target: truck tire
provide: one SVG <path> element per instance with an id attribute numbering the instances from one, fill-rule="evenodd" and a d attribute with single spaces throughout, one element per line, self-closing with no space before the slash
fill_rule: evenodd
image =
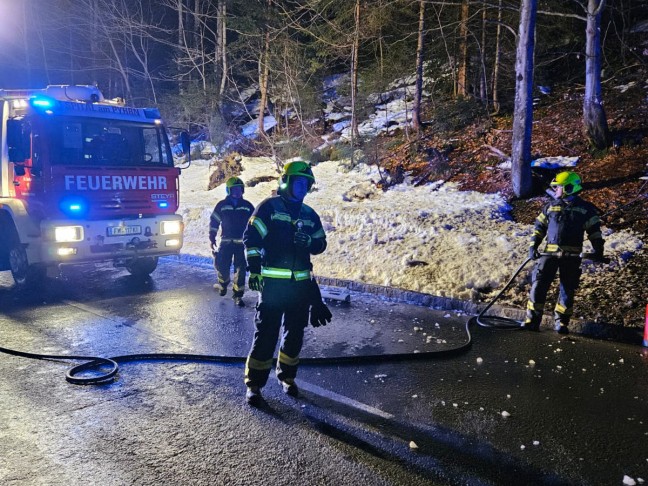
<path id="1" fill-rule="evenodd" d="M 138 277 L 146 277 L 150 275 L 156 268 L 158 264 L 158 257 L 142 257 L 131 260 L 126 266 L 127 271 L 132 275 Z"/>
<path id="2" fill-rule="evenodd" d="M 46 278 L 46 269 L 44 266 L 35 264 L 30 265 L 27 256 L 24 245 L 20 243 L 17 237 L 13 237 L 9 250 L 8 255 L 10 269 L 15 282 L 18 287 L 27 288 L 32 288 L 42 286 Z"/>

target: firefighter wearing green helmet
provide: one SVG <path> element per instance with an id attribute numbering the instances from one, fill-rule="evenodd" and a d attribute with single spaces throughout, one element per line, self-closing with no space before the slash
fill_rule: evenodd
<path id="1" fill-rule="evenodd" d="M 327 245 L 325 233 L 318 215 L 312 208 L 302 202 L 316 180 L 309 164 L 303 161 L 292 161 L 284 166 L 277 194 L 261 202 L 250 219 L 243 236 L 250 275 L 248 282 L 250 289 L 259 291 L 259 300 L 255 317 L 255 331 L 252 345 L 246 363 L 244 380 L 247 388 L 246 399 L 251 405 L 257 405 L 261 399 L 261 389 L 267 382 L 272 366 L 275 347 L 280 335 L 280 346 L 276 369 L 276 376 L 285 393 L 295 397 L 299 394 L 295 380 L 305 328 L 309 320 L 309 309 L 313 323 L 312 298 L 313 286 L 311 256 L 322 253 Z"/>
<path id="2" fill-rule="evenodd" d="M 557 174 L 551 183 L 552 200 L 545 205 L 536 220 L 529 250 L 529 257 L 537 261 L 533 272 L 526 317 L 522 327 L 530 330 L 539 331 L 548 290 L 557 272 L 559 273 L 559 297 L 554 310 L 555 330 L 561 334 L 568 334 L 569 330 L 568 326 L 571 318 L 575 292 L 579 284 L 581 272 L 580 268 L 584 237 L 586 232 L 594 250 L 593 261 L 603 261 L 604 246 L 598 209 L 592 204 L 582 199 L 577 195 L 582 189 L 582 179 L 574 172 L 566 171 Z M 541 255 L 539 251 L 540 244 L 546 237 L 546 245 Z"/>
<path id="3" fill-rule="evenodd" d="M 219 290 L 220 296 L 225 296 L 230 282 L 230 270 L 233 262 L 234 268 L 233 298 L 236 305 L 243 307 L 244 303 L 242 299 L 245 287 L 246 264 L 243 240 L 243 231 L 255 207 L 248 201 L 243 198 L 245 184 L 239 177 L 231 177 L 226 182 L 226 197 L 217 203 L 210 216 L 209 238 L 214 258 L 214 265 L 217 273 L 218 283 L 214 284 L 214 289 Z M 216 238 L 220 227 L 221 231 L 219 243 L 216 247 Z"/>

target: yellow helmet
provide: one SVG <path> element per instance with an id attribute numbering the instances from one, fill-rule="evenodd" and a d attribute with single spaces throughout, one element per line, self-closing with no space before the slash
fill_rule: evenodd
<path id="1" fill-rule="evenodd" d="M 244 191 L 244 189 L 245 185 L 242 179 L 241 179 L 237 177 L 230 177 L 226 182 L 226 192 L 229 196 L 231 187 L 242 187 Z"/>
<path id="2" fill-rule="evenodd" d="M 577 173 L 570 171 L 566 171 L 560 173 L 555 176 L 550 185 L 553 186 L 562 186 L 565 195 L 571 195 L 576 193 L 582 190 L 582 182 L 580 177 Z"/>
<path id="3" fill-rule="evenodd" d="M 312 170 L 307 162 L 299 160 L 292 161 L 284 165 L 280 181 L 280 188 L 285 189 L 288 187 L 291 176 L 301 176 L 306 177 L 309 181 L 308 189 L 310 190 L 315 181 L 315 179 Z"/>

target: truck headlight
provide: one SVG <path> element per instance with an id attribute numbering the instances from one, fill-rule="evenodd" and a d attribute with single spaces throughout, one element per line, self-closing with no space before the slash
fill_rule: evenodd
<path id="1" fill-rule="evenodd" d="M 55 241 L 63 243 L 66 242 L 75 242 L 82 241 L 84 237 L 83 230 L 83 226 L 60 226 L 54 228 L 54 233 Z"/>
<path id="2" fill-rule="evenodd" d="M 160 225 L 160 235 L 180 235 L 182 232 L 182 222 L 177 220 L 171 221 L 162 221 Z"/>

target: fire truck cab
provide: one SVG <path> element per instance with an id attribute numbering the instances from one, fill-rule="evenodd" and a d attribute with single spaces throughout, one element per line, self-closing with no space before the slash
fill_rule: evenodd
<path id="1" fill-rule="evenodd" d="M 95 86 L 50 86 L 39 90 L 0 90 L 0 270 L 10 270 L 17 285 L 27 286 L 44 280 L 48 268 L 68 264 L 107 261 L 126 268 L 132 275 L 147 276 L 156 268 L 159 256 L 177 254 L 183 243 L 183 224 L 181 216 L 176 213 L 178 206 L 180 169 L 175 167 L 169 139 L 157 109 L 127 107 L 120 101 L 106 100 Z"/>

